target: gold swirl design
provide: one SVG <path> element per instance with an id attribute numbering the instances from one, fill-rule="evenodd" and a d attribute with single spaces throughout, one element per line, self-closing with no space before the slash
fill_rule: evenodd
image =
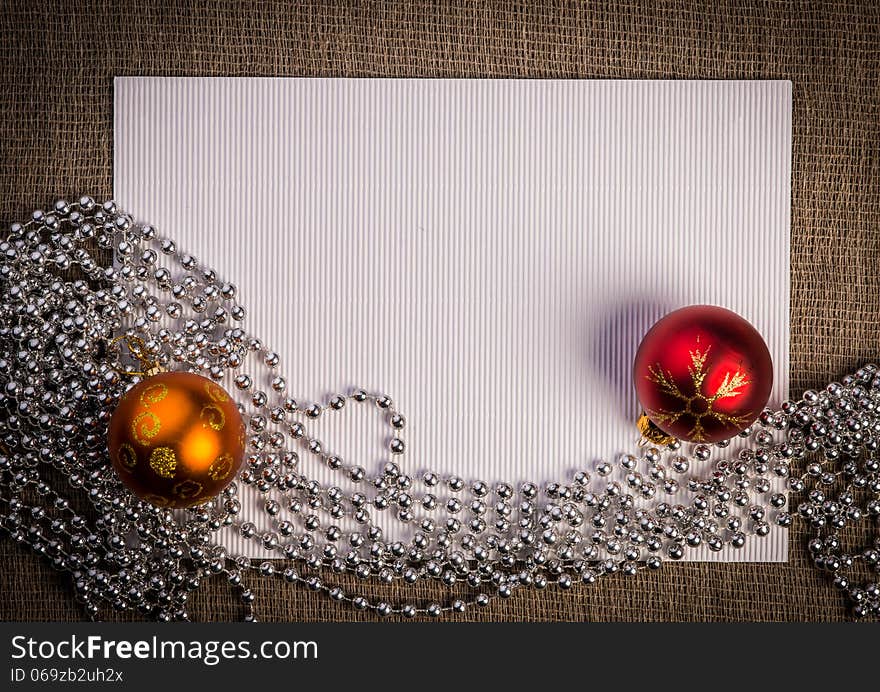
<path id="1" fill-rule="evenodd" d="M 169 504 L 169 500 L 161 495 L 151 494 L 147 494 L 142 498 L 146 501 L 158 507 L 167 507 Z"/>
<path id="2" fill-rule="evenodd" d="M 161 428 L 161 421 L 157 415 L 150 411 L 146 411 L 137 415 L 134 419 L 131 426 L 132 438 L 138 443 L 145 446 L 149 444 L 149 441 L 157 435 Z"/>
<path id="3" fill-rule="evenodd" d="M 194 498 L 202 491 L 203 487 L 201 484 L 190 479 L 187 479 L 175 485 L 172 490 L 173 494 L 182 499 L 190 499 Z"/>
<path id="4" fill-rule="evenodd" d="M 138 461 L 136 453 L 133 447 L 129 443 L 124 443 L 120 445 L 117 455 L 117 461 L 121 467 L 129 471 L 133 471 Z"/>
<path id="5" fill-rule="evenodd" d="M 203 426 L 218 431 L 224 428 L 226 422 L 224 412 L 215 404 L 206 404 L 201 411 L 200 416 L 203 421 Z"/>
<path id="6" fill-rule="evenodd" d="M 205 383 L 205 391 L 212 400 L 219 403 L 223 403 L 229 401 L 229 397 L 223 388 L 211 382 Z"/>
<path id="7" fill-rule="evenodd" d="M 212 463 L 208 470 L 208 476 L 215 481 L 220 481 L 226 479 L 232 471 L 233 467 L 233 460 L 231 455 L 227 453 L 223 453 Z"/>
<path id="8" fill-rule="evenodd" d="M 244 449 L 246 445 L 246 429 L 243 423 L 242 425 L 241 423 L 238 439 L 240 446 Z"/>
<path id="9" fill-rule="evenodd" d="M 152 451 L 149 460 L 149 465 L 156 474 L 164 478 L 173 478 L 177 464 L 177 459 L 173 450 L 167 447 L 158 447 Z"/>
<path id="10" fill-rule="evenodd" d="M 167 385 L 163 383 L 156 383 L 145 388 L 140 397 L 140 401 L 146 408 L 154 404 L 159 403 L 167 397 L 169 392 Z"/>

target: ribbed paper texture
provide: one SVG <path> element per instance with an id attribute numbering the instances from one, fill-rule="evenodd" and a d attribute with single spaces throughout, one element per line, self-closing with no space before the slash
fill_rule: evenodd
<path id="1" fill-rule="evenodd" d="M 637 405 L 631 382 L 631 362 L 642 334 L 663 314 L 682 305 L 714 302 L 748 318 L 765 337 L 776 367 L 771 404 L 782 402 L 788 390 L 791 89 L 789 82 L 117 78 L 115 85 L 115 194 L 121 205 L 237 284 L 249 314 L 246 327 L 279 352 L 293 397 L 306 402 L 357 386 L 388 393 L 407 417 L 405 469 L 416 474 L 428 468 L 467 479 L 560 481 L 634 448 Z M 329 447 L 373 472 L 387 459 L 387 430 L 372 411 L 352 407 L 315 427 Z M 785 560 L 785 533 L 776 530 L 746 550 L 713 559 Z M 328 482 L 334 477 L 303 453 L 307 472 Z M 716 453 L 715 460 L 732 455 L 735 446 Z"/>

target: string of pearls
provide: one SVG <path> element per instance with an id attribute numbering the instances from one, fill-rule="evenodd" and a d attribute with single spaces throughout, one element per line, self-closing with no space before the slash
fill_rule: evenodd
<path id="1" fill-rule="evenodd" d="M 301 403 L 289 396 L 278 355 L 240 326 L 246 316 L 235 288 L 148 225 L 138 224 L 111 201 L 100 204 L 85 196 L 75 203 L 61 202 L 12 227 L 0 247 L 0 523 L 13 539 L 26 544 L 73 578 L 77 597 L 93 619 L 105 608 L 134 609 L 160 620 L 186 620 L 188 595 L 206 578 L 223 575 L 238 591 L 248 619 L 254 619 L 254 592 L 245 585 L 249 572 L 291 582 L 380 615 L 434 616 L 509 597 L 521 588 L 568 588 L 618 574 L 625 578 L 701 550 L 739 549 L 798 518 L 814 529 L 808 550 L 852 603 L 855 616 L 880 615 L 880 593 L 874 576 L 857 586 L 849 575 L 861 565 L 876 574 L 880 567 L 880 539 L 875 536 L 880 507 L 880 371 L 870 364 L 822 390 L 763 412 L 757 424 L 740 435 L 741 451 L 727 453 L 729 443 L 646 447 L 577 472 L 566 483 L 490 483 L 429 472 L 415 479 L 404 465 L 406 420 L 388 396 L 360 390 L 333 396 L 325 403 Z M 194 371 L 234 387 L 248 430 L 246 463 L 238 478 L 214 501 L 176 514 L 134 498 L 118 481 L 107 459 L 106 429 L 116 402 L 139 378 L 128 375 L 125 354 L 111 344 L 122 333 L 143 340 L 143 353 L 165 369 Z M 391 432 L 388 463 L 375 472 L 337 456 L 308 429 L 316 418 L 360 406 L 378 412 Z M 390 603 L 348 590 L 338 583 L 341 573 L 380 584 L 438 582 L 457 596 L 444 603 Z M 229 555 L 218 535 L 230 529 L 255 546 L 252 550 L 284 561 Z M 845 547 L 844 528 L 873 521 L 872 543 L 855 550 Z M 780 483 L 804 498 L 792 514 Z M 317 481 L 314 463 L 328 468 L 337 485 Z M 244 516 L 243 494 L 251 493 L 258 516 Z M 393 531 L 380 528 L 382 514 L 389 515 Z M 116 265 L 103 260 L 114 252 Z"/>

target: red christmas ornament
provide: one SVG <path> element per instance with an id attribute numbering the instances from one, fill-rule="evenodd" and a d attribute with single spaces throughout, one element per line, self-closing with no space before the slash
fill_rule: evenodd
<path id="1" fill-rule="evenodd" d="M 732 311 L 715 306 L 697 305 L 683 308 L 666 315 L 651 328 L 641 342 L 634 363 L 634 381 L 638 398 L 645 412 L 638 425 L 646 439 L 661 442 L 674 438 L 694 442 L 715 442 L 731 438 L 753 423 L 768 401 L 772 386 L 773 370 L 769 351 L 762 337 L 750 323 Z"/>

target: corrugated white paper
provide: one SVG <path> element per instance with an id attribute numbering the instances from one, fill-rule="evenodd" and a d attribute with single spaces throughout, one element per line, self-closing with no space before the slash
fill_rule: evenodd
<path id="1" fill-rule="evenodd" d="M 637 406 L 631 381 L 631 363 L 640 338 L 652 323 L 673 308 L 694 303 L 721 304 L 745 316 L 763 333 L 775 362 L 773 405 L 788 395 L 791 85 L 786 82 L 118 78 L 115 84 L 115 194 L 120 203 L 237 284 L 249 315 L 246 326 L 280 353 L 293 397 L 312 402 L 356 386 L 390 394 L 407 417 L 405 469 L 415 474 L 427 468 L 489 481 L 560 480 L 634 447 Z M 329 447 L 373 471 L 387 458 L 387 432 L 374 413 L 353 408 L 321 422 L 317 429 Z M 785 534 L 774 530 L 770 537 L 724 559 L 785 560 Z M 303 463 L 319 478 L 331 477 L 305 454 Z"/>

